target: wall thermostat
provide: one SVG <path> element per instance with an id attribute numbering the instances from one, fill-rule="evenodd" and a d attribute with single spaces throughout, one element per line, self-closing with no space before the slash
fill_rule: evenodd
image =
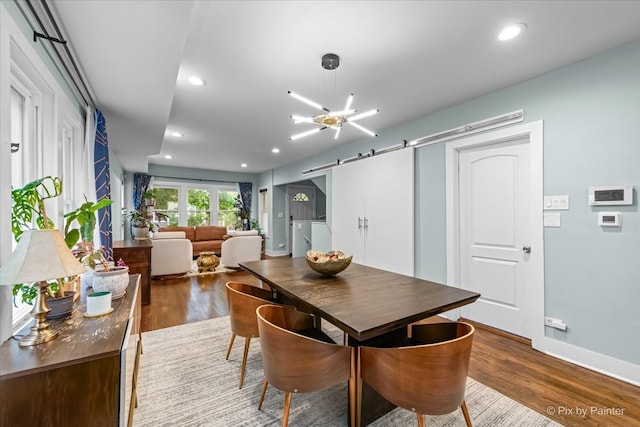
<path id="1" fill-rule="evenodd" d="M 589 190 L 589 205 L 629 205 L 633 204 L 633 187 L 629 185 L 624 186 L 612 186 L 590 187 Z"/>
<path id="2" fill-rule="evenodd" d="M 598 225 L 602 226 L 619 227 L 621 226 L 621 212 L 598 212 Z"/>

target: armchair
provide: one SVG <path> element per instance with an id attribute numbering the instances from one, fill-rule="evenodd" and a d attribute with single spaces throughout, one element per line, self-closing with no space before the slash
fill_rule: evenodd
<path id="1" fill-rule="evenodd" d="M 232 237 L 224 241 L 221 246 L 221 256 L 220 260 L 221 264 L 229 268 L 239 268 L 238 262 L 256 261 L 261 259 L 262 236 L 258 235 L 257 230 L 251 230 L 255 233 L 245 232 L 238 232 Z"/>
<path id="2" fill-rule="evenodd" d="M 185 273 L 191 270 L 192 262 L 192 243 L 186 236 L 184 232 L 157 232 L 153 234 L 153 245 L 151 251 L 151 276 L 157 276 L 179 274 Z"/>

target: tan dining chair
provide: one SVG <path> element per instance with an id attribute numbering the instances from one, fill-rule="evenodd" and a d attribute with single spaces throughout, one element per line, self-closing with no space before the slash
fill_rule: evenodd
<path id="1" fill-rule="evenodd" d="M 260 410 L 269 384 L 285 393 L 282 427 L 287 427 L 293 393 L 303 393 L 320 391 L 348 380 L 349 390 L 349 412 L 351 419 L 350 425 L 355 425 L 356 394 L 355 359 L 355 352 L 353 348 L 310 337 L 322 338 L 320 333 L 314 327 L 314 316 L 298 311 L 292 307 L 265 305 L 258 308 L 257 313 L 264 373 L 264 380 L 258 407 Z"/>
<path id="2" fill-rule="evenodd" d="M 256 314 L 256 309 L 262 305 L 272 303 L 272 295 L 270 290 L 256 287 L 245 283 L 231 281 L 226 283 L 231 331 L 232 332 L 225 360 L 229 359 L 232 347 L 236 336 L 245 337 L 244 351 L 240 376 L 239 388 L 242 389 L 246 365 L 251 339 L 259 336 Z"/>
<path id="3" fill-rule="evenodd" d="M 475 330 L 472 325 L 462 322 L 448 322 L 442 323 L 412 325 L 411 344 L 403 347 L 385 348 L 359 346 L 359 377 L 391 403 L 417 413 L 418 426 L 424 427 L 424 415 L 441 415 L 450 413 L 460 407 L 468 427 L 472 425 L 465 401 L 465 390 L 473 337 Z"/>

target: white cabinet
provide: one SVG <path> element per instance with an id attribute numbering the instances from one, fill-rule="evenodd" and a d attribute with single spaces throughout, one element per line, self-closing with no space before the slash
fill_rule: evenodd
<path id="1" fill-rule="evenodd" d="M 402 274 L 414 276 L 414 150 L 407 148 L 397 151 L 334 167 L 332 173 L 332 248 L 354 255 L 353 262 Z"/>

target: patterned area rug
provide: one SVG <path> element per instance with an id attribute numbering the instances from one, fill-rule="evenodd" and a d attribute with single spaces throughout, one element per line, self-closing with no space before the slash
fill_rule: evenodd
<path id="1" fill-rule="evenodd" d="M 257 407 L 263 378 L 259 339 L 252 340 L 243 389 L 238 389 L 238 385 L 244 339 L 237 338 L 228 361 L 224 360 L 230 335 L 229 320 L 227 316 L 154 331 L 143 334 L 143 346 L 138 383 L 138 406 L 133 414 L 135 427 L 155 426 L 206 426 L 219 427 L 254 426 L 280 426 L 285 394 L 269 386 L 261 411 Z M 467 384 L 466 401 L 474 426 L 515 426 L 528 427 L 561 426 L 548 418 L 469 378 Z M 331 426 L 347 426 L 347 391 L 345 383 L 318 393 L 297 394 L 293 396 L 289 421 L 290 427 Z M 417 421 L 414 413 L 398 408 L 370 425 L 376 427 L 416 426 Z M 449 415 L 425 418 L 428 426 L 466 426 L 460 410 Z M 327 331 L 339 343 L 342 339 L 342 332 L 328 325 Z"/>

